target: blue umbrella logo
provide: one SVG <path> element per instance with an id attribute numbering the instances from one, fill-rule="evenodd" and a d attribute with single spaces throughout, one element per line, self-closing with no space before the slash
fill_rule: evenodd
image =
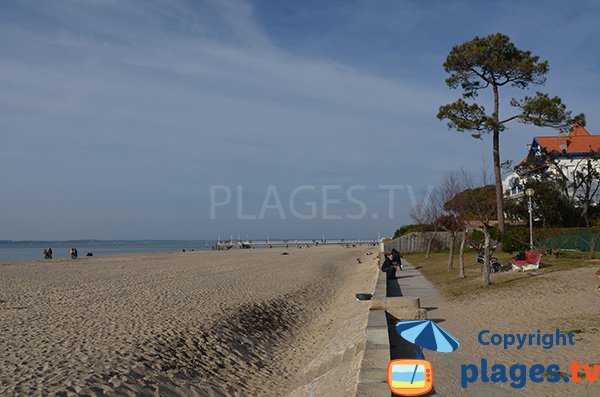
<path id="1" fill-rule="evenodd" d="M 457 339 L 434 322 L 430 320 L 414 320 L 412 321 L 399 321 L 396 325 L 396 329 L 399 335 L 406 340 L 423 348 L 434 351 L 441 352 L 452 352 L 457 349 L 460 344 Z"/>

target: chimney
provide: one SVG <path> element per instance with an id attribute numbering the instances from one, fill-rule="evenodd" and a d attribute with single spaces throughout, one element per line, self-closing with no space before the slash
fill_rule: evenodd
<path id="1" fill-rule="evenodd" d="M 558 141 L 560 150 L 564 153 L 568 148 L 567 134 L 566 131 L 560 131 Z"/>
<path id="2" fill-rule="evenodd" d="M 562 152 L 566 152 L 567 148 L 568 148 L 567 139 L 565 138 L 559 138 L 558 143 L 559 143 L 559 147 Z"/>

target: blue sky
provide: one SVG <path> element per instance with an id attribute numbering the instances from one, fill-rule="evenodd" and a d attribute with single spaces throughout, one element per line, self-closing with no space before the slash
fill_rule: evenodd
<path id="1" fill-rule="evenodd" d="M 139 238 L 174 239 L 209 239 L 238 233 L 257 239 L 266 235 L 285 237 L 371 237 L 392 232 L 399 225 L 410 222 L 409 207 L 448 171 L 462 167 L 477 173 L 483 158 L 491 162 L 491 142 L 448 130 L 435 116 L 439 105 L 453 101 L 460 93 L 447 88 L 442 64 L 451 47 L 477 36 L 503 31 L 519 46 L 550 62 L 549 82 L 540 89 L 562 97 L 571 110 L 587 113 L 588 131 L 600 133 L 599 103 L 598 2 L 528 1 L 261 1 L 221 0 L 195 1 L 95 1 L 5 1 L 0 11 L 0 239 Z M 553 131 L 512 124 L 501 140 L 501 158 L 519 160 L 534 135 L 552 135 Z M 267 206 L 263 219 L 238 219 L 236 188 L 242 184 L 243 214 L 259 214 L 270 185 L 276 190 L 285 213 Z M 294 187 L 314 184 L 315 188 L 298 195 L 297 207 L 315 201 L 319 215 L 314 219 L 298 219 L 292 215 L 287 201 Z M 215 219 L 210 218 L 210 185 L 225 185 L 233 191 L 232 203 L 217 208 Z M 346 214 L 359 212 L 360 207 L 343 196 L 352 185 L 362 185 L 355 195 L 367 208 L 361 219 L 346 219 Z M 340 185 L 331 191 L 330 211 L 343 219 L 322 219 L 323 185 Z M 377 185 L 404 185 L 395 196 L 393 220 L 388 215 L 388 195 Z M 503 100 L 523 93 L 504 91 Z M 507 103 L 500 111 L 510 115 Z"/>

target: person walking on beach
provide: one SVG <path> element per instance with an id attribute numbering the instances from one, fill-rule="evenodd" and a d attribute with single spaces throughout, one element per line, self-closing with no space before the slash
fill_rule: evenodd
<path id="1" fill-rule="evenodd" d="M 48 251 L 49 250 L 45 249 L 43 251 L 43 257 L 44 259 L 48 259 L 50 258 L 49 255 Z"/>
<path id="2" fill-rule="evenodd" d="M 402 265 L 401 256 L 399 252 L 395 248 L 391 250 L 392 260 L 392 264 L 398 268 L 398 269 L 402 270 Z"/>
<path id="3" fill-rule="evenodd" d="M 53 253 L 52 248 L 49 248 L 47 252 L 48 254 L 48 259 L 52 259 Z"/>
<path id="4" fill-rule="evenodd" d="M 70 251 L 71 259 L 77 259 L 78 255 L 78 252 L 76 248 L 71 248 L 71 253 Z"/>

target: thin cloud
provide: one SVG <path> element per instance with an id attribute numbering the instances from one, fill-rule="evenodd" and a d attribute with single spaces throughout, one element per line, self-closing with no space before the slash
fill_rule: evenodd
<path id="1" fill-rule="evenodd" d="M 449 26 L 445 13 L 469 10 L 468 4 L 437 11 L 416 2 L 383 16 L 381 6 L 339 3 L 321 17 L 329 30 L 319 29 L 311 36 L 310 25 L 320 10 L 307 12 L 292 40 L 280 40 L 264 11 L 254 3 L 241 1 L 152 1 L 126 3 L 109 1 L 17 2 L 6 5 L 0 17 L 0 121 L 3 131 L 1 182 L 0 238 L 58 238 L 77 237 L 120 238 L 174 238 L 213 237 L 215 229 L 224 233 L 236 223 L 216 222 L 199 226 L 198 219 L 206 219 L 208 188 L 211 183 L 244 184 L 257 198 L 269 183 L 287 189 L 300 184 L 415 184 L 415 191 L 423 191 L 451 165 L 479 167 L 481 154 L 490 152 L 489 141 L 480 142 L 448 130 L 435 117 L 438 105 L 452 101 L 459 94 L 444 87 L 441 49 L 449 50 L 448 41 L 474 34 L 452 20 L 452 29 L 426 31 L 428 21 L 440 22 L 444 29 Z M 350 223 L 300 223 L 295 231 L 306 234 L 317 228 L 363 236 L 409 221 L 406 196 L 397 219 L 374 222 L 370 219 Z M 503 138 L 503 157 L 521 153 L 523 144 L 516 128 Z M 253 224 L 257 231 L 286 231 L 286 223 Z M 304 33 L 313 40 L 304 52 L 285 44 L 302 42 Z M 589 31 L 581 27 L 577 46 L 589 39 Z M 394 30 L 396 16 L 406 23 Z M 403 37 L 394 49 L 394 34 Z M 364 59 L 355 59 L 347 54 L 364 54 Z M 369 206 L 385 205 L 372 198 Z M 590 100 L 585 105 L 593 108 L 598 100 Z M 72 208 L 78 216 L 68 216 Z"/>

